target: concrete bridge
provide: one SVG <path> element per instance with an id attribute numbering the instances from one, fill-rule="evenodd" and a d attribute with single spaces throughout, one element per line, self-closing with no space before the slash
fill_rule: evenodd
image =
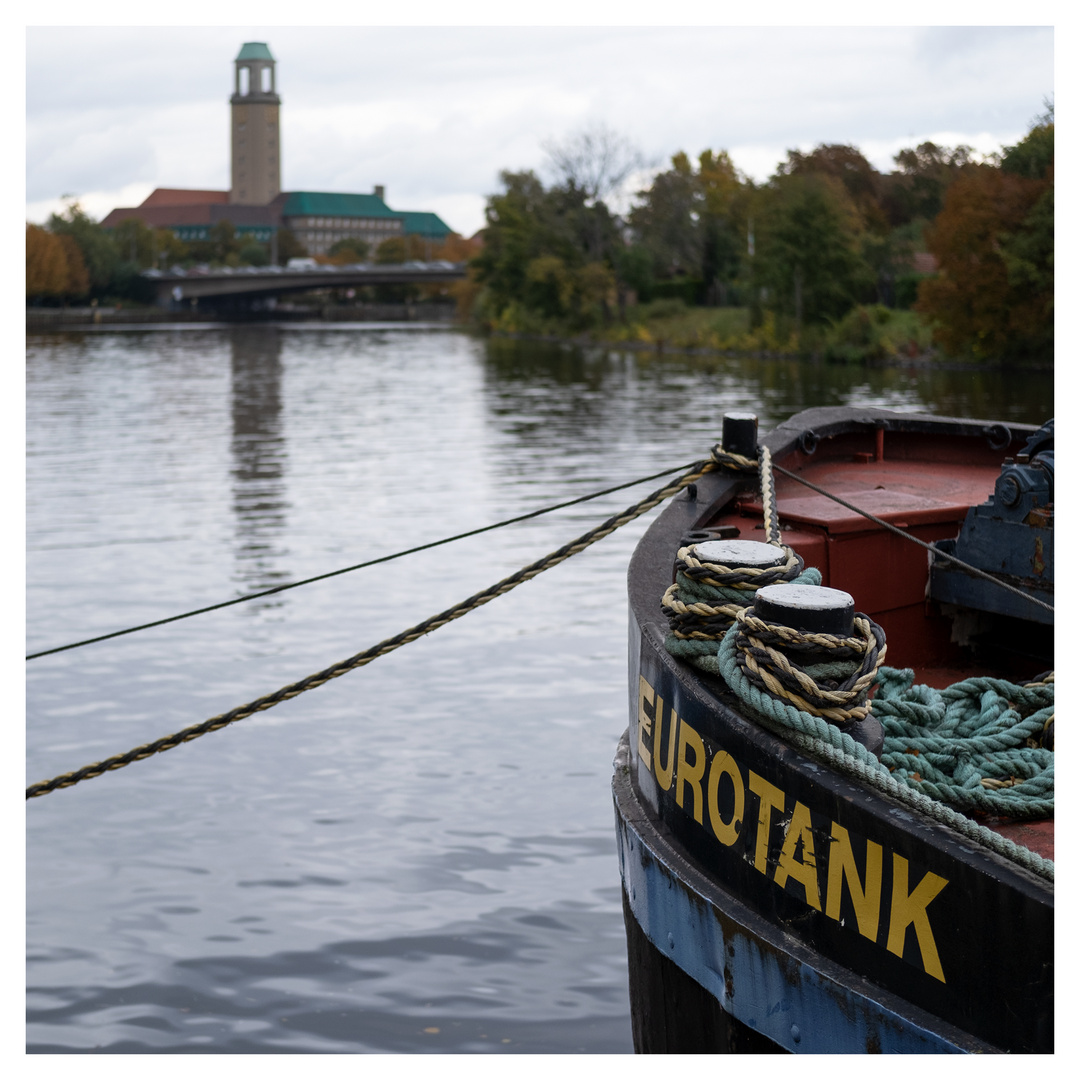
<path id="1" fill-rule="evenodd" d="M 343 288 L 375 285 L 436 284 L 462 280 L 466 275 L 465 264 L 438 261 L 395 264 L 357 264 L 342 266 L 312 266 L 293 268 L 279 266 L 203 269 L 146 270 L 141 276 L 154 283 L 156 305 L 168 308 L 188 308 L 193 301 L 213 307 L 256 307 L 277 296 L 323 288 Z"/>

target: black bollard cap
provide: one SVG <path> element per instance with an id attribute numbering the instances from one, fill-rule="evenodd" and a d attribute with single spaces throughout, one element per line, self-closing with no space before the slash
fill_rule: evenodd
<path id="1" fill-rule="evenodd" d="M 779 584 L 763 587 L 756 592 L 753 607 L 754 614 L 767 622 L 786 626 L 803 632 L 828 634 L 839 637 L 850 637 L 854 631 L 854 598 L 843 590 L 811 585 Z"/>
<path id="2" fill-rule="evenodd" d="M 787 560 L 787 553 L 776 546 L 757 541 L 731 539 L 733 540 L 712 540 L 693 544 L 693 554 L 700 560 L 732 568 L 767 569 L 782 565 Z"/>
<path id="3" fill-rule="evenodd" d="M 731 412 L 724 415 L 722 427 L 722 447 L 724 451 L 750 458 L 756 458 L 758 439 L 758 420 L 755 414 L 747 412 Z"/>

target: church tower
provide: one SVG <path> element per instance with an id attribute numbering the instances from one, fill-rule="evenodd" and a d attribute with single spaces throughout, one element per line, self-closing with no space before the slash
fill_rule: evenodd
<path id="1" fill-rule="evenodd" d="M 265 43 L 250 42 L 243 45 L 235 61 L 234 93 L 231 98 L 231 184 L 229 203 L 264 206 L 278 196 L 281 192 L 279 98 L 276 92 L 275 61 Z"/>

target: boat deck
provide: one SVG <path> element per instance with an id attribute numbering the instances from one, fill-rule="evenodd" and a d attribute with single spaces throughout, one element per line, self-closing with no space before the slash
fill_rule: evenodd
<path id="1" fill-rule="evenodd" d="M 954 622 L 926 597 L 928 552 L 823 495 L 778 472 L 775 476 L 777 508 L 784 541 L 822 574 L 822 584 L 849 592 L 858 608 L 885 629 L 888 649 L 886 663 L 893 667 L 914 669 L 916 681 L 940 689 L 974 676 L 1003 676 L 1003 659 L 1010 679 L 1030 679 L 1052 665 L 1042 658 L 1021 652 L 977 656 L 957 642 Z M 993 492 L 1001 468 L 1002 454 L 981 446 L 982 460 L 971 461 L 973 450 L 968 440 L 962 461 L 951 440 L 936 436 L 905 436 L 903 442 L 880 430 L 842 436 L 824 443 L 810 455 L 798 449 L 774 462 L 927 543 L 956 536 L 971 506 L 985 502 Z M 710 517 L 703 526 L 731 530 L 741 539 L 763 539 L 764 530 L 761 494 L 747 494 Z M 1053 819 L 1028 824 L 981 817 L 981 823 L 1052 860 L 1054 852 Z"/>

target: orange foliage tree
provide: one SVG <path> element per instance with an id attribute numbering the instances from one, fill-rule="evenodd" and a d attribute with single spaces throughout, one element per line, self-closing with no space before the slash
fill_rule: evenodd
<path id="1" fill-rule="evenodd" d="M 28 299 L 69 299 L 85 295 L 89 289 L 89 279 L 82 253 L 74 239 L 67 235 L 56 235 L 36 225 L 26 224 L 26 295 Z"/>
<path id="2" fill-rule="evenodd" d="M 983 165 L 968 168 L 947 190 L 943 208 L 926 235 L 928 247 L 938 260 L 939 274 L 920 283 L 916 308 L 933 321 L 935 340 L 952 356 L 976 359 L 1053 360 L 1053 127 L 1052 120 L 1035 128 L 1019 146 L 1006 151 L 1002 167 Z M 1038 149 L 1033 167 L 1029 148 Z"/>

